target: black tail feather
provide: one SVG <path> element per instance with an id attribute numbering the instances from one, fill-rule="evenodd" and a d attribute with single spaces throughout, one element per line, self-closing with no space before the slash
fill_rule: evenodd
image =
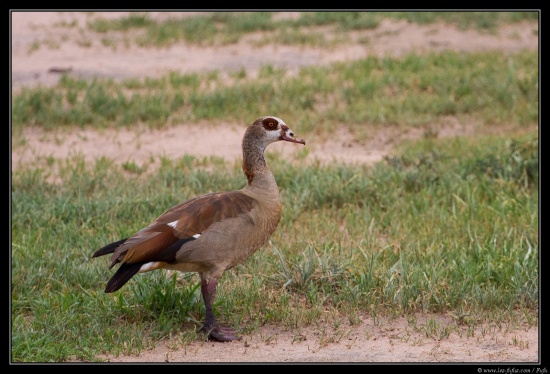
<path id="1" fill-rule="evenodd" d="M 125 238 L 125 239 L 120 240 L 109 244 L 97 250 L 92 256 L 92 258 L 98 257 L 101 256 L 112 253 L 129 238 Z"/>
<path id="2" fill-rule="evenodd" d="M 131 279 L 134 275 L 138 273 L 143 263 L 139 263 L 129 264 L 123 263 L 118 269 L 115 274 L 111 277 L 107 284 L 105 289 L 105 293 L 109 293 L 117 291 L 119 289 Z"/>

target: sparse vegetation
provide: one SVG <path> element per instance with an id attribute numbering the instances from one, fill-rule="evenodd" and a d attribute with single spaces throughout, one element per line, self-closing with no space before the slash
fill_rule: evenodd
<path id="1" fill-rule="evenodd" d="M 41 126 L 49 129 L 62 126 L 131 127 L 144 123 L 157 128 L 188 121 L 223 119 L 241 122 L 253 117 L 259 112 L 278 113 L 282 116 L 295 118 L 297 122 L 303 123 L 302 132 L 330 130 L 328 124 L 335 122 L 346 124 L 360 139 L 365 136 L 365 122 L 375 126 L 389 126 L 418 127 L 431 124 L 451 115 L 461 120 L 474 117 L 479 121 L 488 125 L 514 123 L 521 125 L 536 123 L 538 116 L 538 58 L 535 52 L 527 52 L 505 55 L 494 52 L 467 55 L 451 52 L 421 56 L 413 54 L 401 59 L 383 58 L 369 58 L 345 64 L 338 64 L 328 67 L 304 67 L 297 77 L 286 77 L 284 70 L 264 65 L 257 79 L 239 79 L 226 83 L 225 75 L 213 72 L 200 78 L 196 73 L 183 75 L 175 72 L 160 78 L 130 79 L 119 82 L 96 79 L 89 81 L 64 76 L 56 87 L 25 88 L 13 97 L 13 125 L 15 132 L 23 125 Z"/>
<path id="2" fill-rule="evenodd" d="M 353 31 L 375 29 L 383 18 L 401 19 L 412 23 L 427 24 L 442 22 L 454 25 L 461 29 L 474 28 L 481 31 L 492 32 L 500 25 L 525 21 L 536 21 L 540 14 L 536 11 L 499 11 L 399 12 L 362 12 L 329 11 L 325 12 L 302 12 L 297 19 L 278 19 L 275 12 L 204 12 L 197 14 L 186 14 L 186 12 L 174 12 L 172 16 L 156 19 L 146 12 L 134 12 L 122 17 L 114 19 L 104 18 L 99 14 L 91 14 L 85 25 L 78 25 L 77 21 L 61 22 L 55 26 L 59 28 L 78 29 L 80 33 L 80 39 L 75 41 L 83 47 L 92 46 L 87 42 L 94 34 L 102 34 L 102 44 L 114 48 L 118 46 L 126 47 L 132 44 L 144 47 L 160 47 L 169 46 L 182 41 L 200 45 L 221 45 L 237 43 L 244 38 L 258 32 L 269 33 L 258 40 L 251 39 L 251 43 L 261 45 L 268 43 L 292 45 L 303 45 L 333 47 L 347 38 L 347 33 Z M 335 31 L 338 37 L 331 39 L 326 38 L 326 33 L 316 31 L 317 27 L 330 27 Z M 50 48 L 59 45 L 59 41 L 48 40 L 37 41 L 29 53 L 39 48 L 42 42 L 50 43 Z"/>

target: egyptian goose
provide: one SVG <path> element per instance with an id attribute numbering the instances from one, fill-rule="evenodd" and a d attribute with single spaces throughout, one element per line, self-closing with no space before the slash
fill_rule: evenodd
<path id="1" fill-rule="evenodd" d="M 242 167 L 248 183 L 240 190 L 204 194 L 179 204 L 167 210 L 149 225 L 128 238 L 111 243 L 97 250 L 92 257 L 112 254 L 110 268 L 120 262 L 120 267 L 107 283 L 105 292 L 110 293 L 118 290 L 136 274 L 159 269 L 167 269 L 185 272 L 198 272 L 201 282 L 201 291 L 205 307 L 204 323 L 200 330 L 207 334 L 208 338 L 219 341 L 239 340 L 233 329 L 218 325 L 213 310 L 213 304 L 219 279 L 223 272 L 243 262 L 267 241 L 278 225 L 282 209 L 278 187 L 264 157 L 265 148 L 271 143 L 283 140 L 306 145 L 305 141 L 296 137 L 282 119 L 272 116 L 265 116 L 257 119 L 248 127 L 242 140 L 243 163 Z"/>

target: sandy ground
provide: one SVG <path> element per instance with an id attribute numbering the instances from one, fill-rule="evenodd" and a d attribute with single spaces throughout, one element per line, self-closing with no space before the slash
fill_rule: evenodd
<path id="1" fill-rule="evenodd" d="M 100 77 L 119 79 L 133 77 L 157 77 L 169 71 L 198 72 L 216 69 L 226 73 L 244 68 L 251 77 L 266 63 L 296 71 L 303 66 L 313 64 L 319 65 L 371 56 L 399 56 L 409 52 L 425 52 L 451 50 L 470 52 L 487 50 L 516 51 L 525 48 L 535 50 L 539 46 L 538 24 L 528 23 L 506 26 L 494 33 L 481 33 L 441 24 L 424 26 L 386 20 L 377 29 L 355 33 L 352 41 L 333 50 L 272 45 L 259 48 L 254 47 L 247 38 L 234 45 L 219 47 L 199 47 L 182 43 L 166 48 L 104 47 L 98 36 L 85 30 L 86 21 L 95 18 L 119 17 L 124 13 L 32 12 L 15 12 L 11 14 L 12 46 L 12 92 L 37 85 L 54 85 L 61 76 L 56 71 L 65 70 L 75 77 L 85 78 Z M 196 342 L 181 348 L 175 339 L 159 342 L 154 350 L 142 352 L 137 356 L 102 357 L 111 362 L 359 362 L 365 363 L 402 362 L 539 363 L 539 335 L 537 327 L 511 329 L 486 325 L 470 336 L 465 331 L 454 331 L 447 337 L 440 338 L 427 335 L 423 329 L 414 329 L 404 318 L 378 323 L 366 316 L 361 324 L 329 332 L 317 328 L 289 331 L 266 325 L 252 335 L 245 335 L 241 341 L 228 343 Z M 166 130 L 106 130 L 102 132 L 83 130 L 46 133 L 39 129 L 29 128 L 24 131 L 25 147 L 13 146 L 12 151 L 12 168 L 18 168 L 44 157 L 67 158 L 81 153 L 88 161 L 104 156 L 120 161 L 146 162 L 153 156 L 180 157 L 185 154 L 221 156 L 230 161 L 240 158 L 240 140 L 247 124 L 225 124 L 218 126 L 199 124 L 182 124 Z M 422 130 L 402 134 L 385 131 L 376 134 L 365 144 L 356 143 L 350 134 L 340 134 L 329 142 L 319 139 L 307 139 L 310 150 L 308 158 L 329 161 L 368 163 L 379 161 L 402 139 L 422 137 Z M 472 136 L 476 130 L 472 125 L 459 124 L 451 119 L 438 127 L 438 136 Z M 181 13 L 153 12 L 152 16 L 159 19 L 186 16 Z M 274 143 L 269 151 L 290 154 L 294 149 Z M 450 323 L 447 316 L 419 316 L 419 321 L 433 318 Z M 297 13 L 281 12 L 277 17 L 295 17 Z M 71 23 L 78 25 L 77 31 L 60 26 Z M 369 39 L 367 44 L 358 41 Z"/>
<path id="2" fill-rule="evenodd" d="M 391 320 L 376 320 L 367 317 L 359 326 L 343 326 L 336 330 L 326 330 L 322 328 L 310 328 L 288 331 L 270 326 L 262 327 L 259 332 L 249 336 L 245 335 L 242 340 L 228 343 L 206 342 L 197 342 L 187 345 L 183 348 L 172 340 L 159 342 L 153 351 L 144 351 L 138 356 L 101 357 L 112 362 L 184 362 L 188 363 L 201 362 L 228 363 L 251 362 L 285 362 L 289 363 L 306 362 L 373 363 L 401 363 L 405 362 L 428 363 L 466 363 L 506 362 L 525 363 L 537 361 L 538 334 L 536 327 L 507 331 L 506 327 L 489 326 L 475 331 L 472 336 L 468 336 L 468 327 L 463 327 L 446 337 L 429 336 L 425 331 L 431 331 L 426 327 L 428 319 L 436 320 L 445 325 L 455 325 L 450 317 L 438 315 L 418 315 L 415 330 L 404 317 Z"/>

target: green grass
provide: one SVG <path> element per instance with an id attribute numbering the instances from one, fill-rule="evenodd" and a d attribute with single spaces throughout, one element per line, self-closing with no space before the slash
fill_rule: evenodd
<path id="1" fill-rule="evenodd" d="M 196 15 L 179 15 L 175 12 L 171 18 L 157 21 L 146 13 L 135 13 L 116 19 L 106 19 L 99 17 L 89 21 L 86 28 L 96 33 L 120 32 L 134 32 L 135 43 L 142 46 L 166 46 L 182 41 L 202 45 L 225 44 L 236 43 L 248 34 L 260 31 L 269 31 L 274 33 L 268 41 L 272 43 L 287 44 L 333 45 L 339 41 L 325 39 L 324 34 L 309 30 L 302 34 L 303 27 L 329 26 L 334 28 L 336 32 L 375 29 L 384 18 L 403 19 L 413 23 L 426 24 L 442 22 L 457 26 L 462 29 L 473 28 L 483 31 L 493 31 L 500 25 L 524 21 L 538 21 L 538 12 L 418 12 L 302 12 L 297 19 L 274 19 L 275 12 L 207 12 Z M 313 33 L 313 37 L 305 36 L 309 33 Z"/>
<path id="2" fill-rule="evenodd" d="M 294 328 L 326 322 L 336 324 L 343 319 L 353 324 L 359 315 L 390 316 L 420 312 L 448 312 L 457 316 L 457 325 L 424 327 L 430 335 L 444 337 L 463 323 L 474 326 L 489 322 L 519 324 L 529 321 L 535 324 L 538 305 L 538 134 L 518 136 L 514 134 L 473 139 L 428 139 L 412 144 L 373 168 L 316 164 L 297 166 L 272 153 L 268 157 L 282 192 L 284 215 L 271 243 L 222 278 L 215 308 L 222 321 L 250 333 L 266 322 Z M 156 339 L 176 334 L 184 324 L 183 342 L 200 339 L 193 330 L 204 314 L 196 274 L 176 275 L 161 271 L 139 275 L 116 294 L 103 294 L 103 288 L 111 273 L 105 259 L 89 259 L 93 251 L 109 241 L 130 235 L 173 204 L 206 191 L 237 189 L 244 184 L 238 162 L 230 169 L 218 161 L 188 157 L 177 160 L 163 159 L 162 166 L 147 178 L 105 158 L 90 164 L 78 159 L 60 164 L 60 181 L 47 183 L 47 169 L 39 167 L 17 170 L 12 175 L 12 360 L 16 362 L 57 362 L 71 359 L 94 360 L 99 353 L 130 354 L 149 348 Z M 200 166 L 211 166 L 207 172 Z"/>
<path id="3" fill-rule="evenodd" d="M 205 75 L 172 73 L 160 78 L 130 79 L 119 82 L 111 80 L 96 80 L 86 81 L 64 76 L 56 87 L 25 88 L 13 97 L 12 113 L 14 134 L 20 134 L 22 126 L 31 125 L 52 129 L 65 126 L 132 127 L 143 124 L 158 128 L 186 122 L 221 119 L 241 123 L 257 117 L 259 113 L 276 113 L 284 118 L 293 118 L 306 134 L 310 132 L 331 132 L 333 123 L 346 124 L 358 138 L 368 137 L 364 123 L 380 126 L 420 127 L 440 122 L 451 115 L 463 123 L 474 117 L 482 124 L 491 125 L 536 123 L 538 119 L 538 53 L 526 51 L 507 55 L 494 52 L 467 54 L 448 52 L 423 56 L 412 54 L 400 59 L 392 58 L 371 58 L 325 67 L 304 67 L 297 76 L 286 77 L 285 71 L 268 65 L 263 67 L 257 80 L 234 74 L 231 81 L 217 71 Z"/>
<path id="4" fill-rule="evenodd" d="M 77 21 L 57 23 L 56 28 L 70 30 L 71 35 L 64 34 L 60 40 L 45 39 L 38 41 L 29 49 L 29 53 L 36 51 L 44 44 L 49 48 L 59 48 L 59 43 L 71 40 L 86 49 L 93 46 L 92 40 L 97 40 L 97 34 L 101 34 L 100 43 L 104 46 L 116 49 L 136 45 L 143 47 L 166 47 L 183 42 L 205 46 L 234 44 L 248 38 L 247 42 L 255 45 L 276 44 L 310 46 L 329 48 L 335 47 L 349 38 L 348 31 L 374 30 L 383 19 L 405 20 L 412 23 L 423 24 L 445 23 L 463 29 L 473 29 L 483 32 L 495 32 L 499 26 L 525 21 L 538 22 L 539 12 L 495 11 L 475 12 L 471 11 L 453 12 L 427 12 L 423 11 L 403 12 L 350 12 L 340 11 L 336 12 L 301 12 L 296 20 L 277 17 L 277 12 L 204 12 L 197 14 L 184 14 L 187 12 L 172 12 L 170 16 L 158 19 L 145 12 L 133 12 L 125 16 L 114 19 L 103 18 L 100 12 L 89 14 L 88 21 L 80 26 Z M 254 33 L 261 32 L 268 33 L 257 40 Z M 326 28 L 319 32 L 319 27 Z M 328 27 L 332 32 L 326 33 Z"/>

